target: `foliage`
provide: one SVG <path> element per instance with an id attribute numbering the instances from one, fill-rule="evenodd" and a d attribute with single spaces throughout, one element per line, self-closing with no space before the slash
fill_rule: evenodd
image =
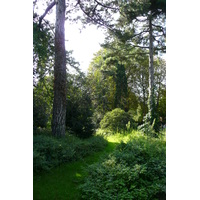
<path id="1" fill-rule="evenodd" d="M 33 92 L 33 121 L 34 133 L 36 132 L 38 128 L 45 128 L 49 126 L 50 126 L 52 114 L 51 113 L 52 109 L 53 97 L 53 82 L 52 77 L 46 77 L 41 80 L 39 80 L 36 86 L 34 87 Z"/>
<path id="2" fill-rule="evenodd" d="M 129 114 L 136 123 L 141 124 L 141 123 L 143 119 L 143 114 L 142 109 L 140 105 L 139 104 L 137 110 L 129 110 L 128 112 Z"/>
<path id="3" fill-rule="evenodd" d="M 158 108 L 158 112 L 160 119 L 161 125 L 166 125 L 166 89 L 163 89 L 161 92 L 161 93 L 158 104 L 159 105 Z"/>
<path id="4" fill-rule="evenodd" d="M 154 137 L 158 137 L 158 132 L 155 132 L 154 128 L 156 119 L 155 118 L 152 124 L 151 124 L 149 119 L 148 118 L 148 113 L 144 118 L 144 123 L 139 126 L 138 125 L 138 130 L 142 131 L 144 133 L 149 136 Z"/>
<path id="5" fill-rule="evenodd" d="M 51 136 L 45 135 L 34 135 L 33 138 L 33 169 L 35 173 L 37 173 L 45 170 L 50 170 L 51 168 L 67 162 L 78 160 L 84 157 L 102 149 L 106 146 L 107 142 L 106 141 L 103 137 L 99 136 L 92 137 L 86 140 L 82 140 L 72 135 L 68 134 L 65 138 L 56 138 Z"/>
<path id="6" fill-rule="evenodd" d="M 33 99 L 33 126 L 35 131 L 38 127 L 45 128 L 46 128 L 49 116 L 47 111 L 48 107 L 48 104 L 47 103 L 42 96 L 37 96 L 34 94 L 35 97 Z"/>
<path id="7" fill-rule="evenodd" d="M 98 128 L 100 122 L 106 112 L 110 111 L 115 108 L 114 105 L 115 98 L 116 92 L 116 83 L 114 79 L 114 77 L 116 73 L 116 69 L 115 65 L 111 64 L 111 60 L 109 60 L 109 65 L 108 62 L 108 58 L 106 61 L 107 51 L 106 49 L 101 49 L 100 51 L 95 54 L 95 56 L 90 64 L 90 66 L 88 70 L 88 84 L 90 88 L 91 94 L 91 98 L 94 110 L 93 119 L 93 124 L 94 122 L 96 128 Z"/>
<path id="8" fill-rule="evenodd" d="M 155 100 L 155 96 L 153 92 L 151 99 L 149 97 L 148 106 L 148 112 L 143 119 L 143 124 L 139 127 L 138 128 L 148 135 L 155 136 L 158 134 L 160 129 L 160 125 L 158 113 L 156 107 Z"/>
<path id="9" fill-rule="evenodd" d="M 119 1 L 120 15 L 115 26 L 115 31 L 108 31 L 112 39 L 105 44 L 111 49 L 115 48 L 115 52 L 119 52 L 121 45 L 125 51 L 129 50 L 128 53 L 134 52 L 135 54 L 142 53 L 135 51 L 140 48 L 145 49 L 149 49 L 149 86 L 149 98 L 148 113 L 149 111 L 148 119 L 150 119 L 150 125 L 156 117 L 156 119 L 154 128 L 157 132 L 158 130 L 157 109 L 155 103 L 155 87 L 153 57 L 156 53 L 161 52 L 165 52 L 165 42 L 166 32 L 165 27 L 166 1 L 154 0 L 143 0 L 139 1 Z M 143 109 L 145 110 L 145 100 L 146 93 L 145 89 L 142 84 L 142 93 L 140 92 L 139 96 L 143 95 L 143 100 L 144 104 Z M 144 75 L 142 72 L 142 82 L 145 83 Z M 160 92 L 158 89 L 158 100 Z M 143 53 L 147 53 L 147 51 L 143 51 Z M 146 112 L 143 112 L 143 117 Z M 112 44 L 115 43 L 115 45 Z"/>
<path id="10" fill-rule="evenodd" d="M 101 129 L 104 129 L 115 132 L 118 131 L 125 131 L 128 123 L 130 123 L 130 127 L 132 128 L 136 128 L 135 127 L 134 121 L 128 113 L 123 110 L 119 108 L 117 108 L 111 111 L 112 112 L 107 112 L 104 117 L 101 121 L 100 123 Z"/>
<path id="11" fill-rule="evenodd" d="M 39 27 L 37 20 L 38 16 L 35 12 L 33 22 L 33 77 L 34 85 L 36 85 L 38 79 L 42 79 L 48 74 L 52 74 L 54 62 L 53 58 L 54 58 L 54 37 L 52 32 L 51 31 L 51 26 L 49 21 L 47 21 Z"/>
<path id="12" fill-rule="evenodd" d="M 121 42 L 115 37 L 111 37 L 110 40 L 108 39 L 107 43 L 103 45 L 105 48 L 100 50 L 95 56 L 91 62 L 88 74 L 88 79 L 91 90 L 91 95 L 92 103 L 94 107 L 94 113 L 93 120 L 97 129 L 99 124 L 106 112 L 110 111 L 118 107 L 127 111 L 130 110 L 134 113 L 134 117 L 136 121 L 141 125 L 143 121 L 143 117 L 147 114 L 148 110 L 148 88 L 149 80 L 148 67 L 149 63 L 148 56 L 146 51 L 140 49 L 128 48 L 129 50 L 127 53 L 126 49 L 126 45 Z M 155 88 L 156 108 L 159 109 L 160 105 L 158 102 L 164 97 L 162 92 L 165 87 L 165 78 L 166 74 L 165 67 L 165 62 L 160 57 L 155 57 L 154 66 L 155 64 Z M 136 118 L 136 114 L 138 117 Z"/>
<path id="13" fill-rule="evenodd" d="M 115 108 L 119 108 L 123 109 L 127 111 L 127 100 L 128 90 L 127 79 L 124 65 L 120 64 L 117 61 L 116 69 L 117 67 L 116 74 L 116 79 L 115 77 L 116 86 L 115 99 L 114 104 Z"/>
<path id="14" fill-rule="evenodd" d="M 68 83 L 67 98 L 66 121 L 66 125 L 69 131 L 79 137 L 84 138 L 88 137 L 92 135 L 94 131 L 94 127 L 92 121 L 93 110 L 92 109 L 92 104 L 90 96 L 89 89 L 86 83 L 86 77 L 82 74 L 78 73 L 80 74 L 69 75 L 68 78 Z"/>
<path id="15" fill-rule="evenodd" d="M 166 152 L 165 141 L 158 139 L 153 139 L 139 135 L 141 136 L 134 137 L 134 138 L 126 144 L 122 142 L 119 146 L 117 146 L 116 150 L 101 162 L 92 165 L 87 169 L 88 173 L 88 176 L 85 181 L 80 187 L 82 191 L 82 199 L 96 199 L 94 200 L 103 199 L 142 199 L 146 200 L 157 199 L 165 199 L 166 187 Z"/>

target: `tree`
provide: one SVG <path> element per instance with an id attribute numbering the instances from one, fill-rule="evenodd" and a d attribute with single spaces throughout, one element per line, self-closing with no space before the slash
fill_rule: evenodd
<path id="1" fill-rule="evenodd" d="M 155 94 L 154 71 L 153 61 L 154 53 L 160 51 L 165 51 L 165 35 L 166 37 L 165 28 L 166 0 L 147 0 L 135 1 L 131 0 L 129 1 L 118 1 L 118 5 L 120 9 L 120 16 L 117 21 L 110 33 L 117 37 L 126 44 L 127 47 L 131 48 L 137 48 L 148 49 L 149 51 L 149 95 L 148 99 L 149 111 L 147 119 L 150 120 L 151 125 L 156 117 Z"/>
<path id="2" fill-rule="evenodd" d="M 58 0 L 50 3 L 42 16 L 39 17 L 39 28 L 41 28 L 42 24 L 42 22 L 49 11 L 56 5 L 56 14 L 55 35 L 55 47 L 54 45 L 55 53 L 54 74 L 54 92 L 53 109 L 52 130 L 53 135 L 58 136 L 64 136 L 65 134 L 65 130 L 66 108 L 66 61 L 65 40 L 65 31 L 64 27 L 65 21 L 65 10 L 66 6 L 65 4 L 65 0 Z"/>
<path id="3" fill-rule="evenodd" d="M 55 56 L 54 77 L 54 93 L 53 112 L 52 129 L 53 135 L 58 136 L 64 136 L 65 134 L 66 109 L 66 61 L 65 40 L 65 30 L 64 26 L 65 22 L 65 0 L 58 0 L 56 6 L 56 15 L 55 36 Z"/>

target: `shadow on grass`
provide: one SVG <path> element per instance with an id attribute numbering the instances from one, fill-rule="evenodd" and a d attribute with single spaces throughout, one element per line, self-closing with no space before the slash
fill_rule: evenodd
<path id="1" fill-rule="evenodd" d="M 49 172 L 45 172 L 41 173 L 40 174 L 33 177 L 33 199 L 36 200 L 76 200 L 80 199 L 80 192 L 78 189 L 78 187 L 82 182 L 85 176 L 87 176 L 87 175 L 84 169 L 88 165 L 90 165 L 98 161 L 103 157 L 112 152 L 119 143 L 117 142 L 112 142 L 108 141 L 108 144 L 105 149 L 87 157 L 79 161 L 74 162 L 61 165 L 60 166 L 53 169 Z"/>

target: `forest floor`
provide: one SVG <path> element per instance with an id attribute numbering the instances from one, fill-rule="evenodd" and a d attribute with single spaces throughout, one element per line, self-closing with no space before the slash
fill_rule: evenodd
<path id="1" fill-rule="evenodd" d="M 85 169 L 87 166 L 92 164 L 98 161 L 107 154 L 111 153 L 120 142 L 121 140 L 126 139 L 118 136 L 107 136 L 108 144 L 105 149 L 87 157 L 81 160 L 75 162 L 64 164 L 52 169 L 50 172 L 43 172 L 38 175 L 33 177 L 33 194 L 34 200 L 76 200 L 80 199 L 80 192 L 78 187 L 82 182 L 84 178 L 87 174 L 86 175 Z"/>

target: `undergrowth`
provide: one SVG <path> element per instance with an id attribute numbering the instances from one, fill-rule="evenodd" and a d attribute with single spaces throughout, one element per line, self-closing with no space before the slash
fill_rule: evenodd
<path id="1" fill-rule="evenodd" d="M 107 144 L 107 141 L 101 136 L 95 136 L 84 140 L 68 134 L 65 138 L 57 138 L 47 135 L 34 135 L 33 138 L 33 169 L 34 173 L 37 173 L 43 171 L 47 171 L 56 166 L 60 165 L 60 164 L 78 160 L 82 159 L 84 157 L 89 155 L 102 149 L 104 149 Z"/>
<path id="2" fill-rule="evenodd" d="M 125 136 L 126 138 L 125 142 L 121 140 L 121 142 L 116 148 L 113 153 L 109 154 L 103 161 L 96 163 L 86 168 L 88 175 L 85 179 L 85 183 L 80 186 L 82 193 L 82 199 L 93 199 L 97 200 L 104 199 L 118 199 L 122 200 L 129 199 L 141 199 L 146 200 L 161 199 L 165 199 L 166 187 L 165 189 L 166 181 L 166 144 L 165 139 L 159 138 L 153 138 L 145 136 L 138 132 L 133 131 L 132 133 Z M 115 135 L 117 139 L 119 142 L 120 136 Z M 112 137 L 115 136 L 108 136 L 108 138 Z"/>
<path id="3" fill-rule="evenodd" d="M 166 199 L 166 179 L 166 147 L 165 130 L 160 134 L 159 138 L 152 138 L 141 132 L 137 131 L 124 131 L 123 134 L 114 132 L 106 132 L 100 129 L 94 137 L 82 140 L 72 135 L 68 135 L 64 138 L 60 139 L 45 135 L 38 135 L 34 136 L 34 172 L 36 173 L 47 170 L 52 169 L 50 173 L 42 173 L 38 176 L 34 176 L 34 199 L 93 199 L 97 200 L 104 199 L 108 200 L 113 199 L 123 200 L 128 199 L 139 199 L 150 200 L 157 199 L 162 200 Z"/>

